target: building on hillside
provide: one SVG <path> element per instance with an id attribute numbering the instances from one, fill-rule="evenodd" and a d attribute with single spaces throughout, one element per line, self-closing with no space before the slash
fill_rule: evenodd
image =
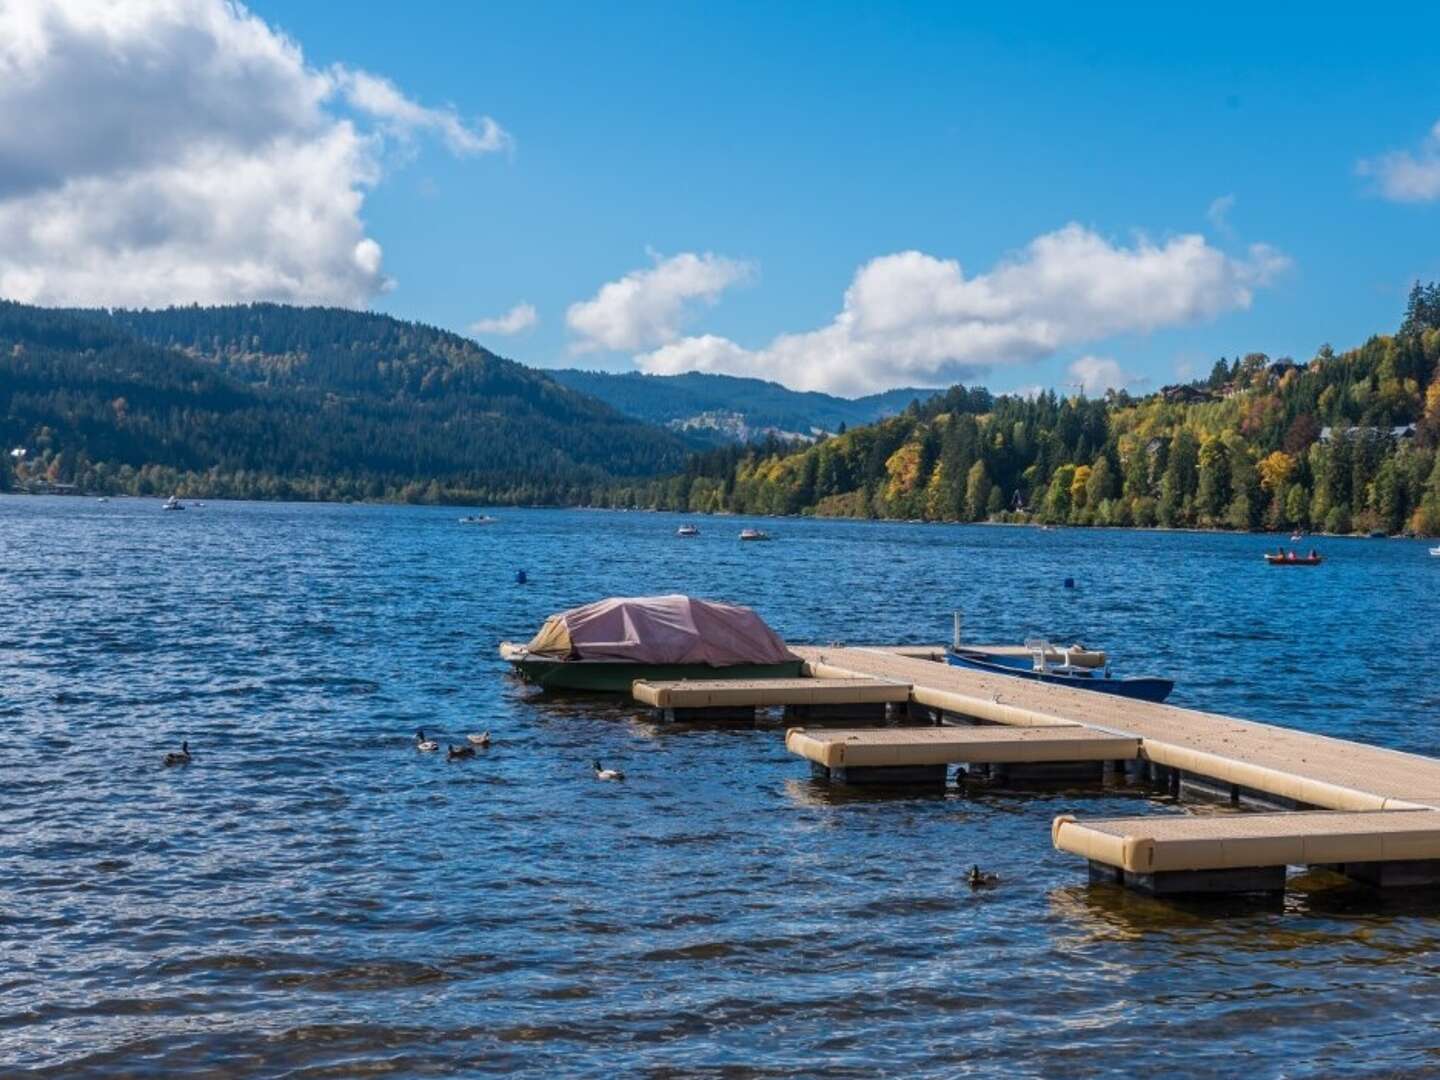
<path id="1" fill-rule="evenodd" d="M 1189 384 L 1177 384 L 1160 388 L 1160 393 L 1164 400 L 1169 403 L 1192 404 L 1216 401 L 1219 397 L 1211 390 Z"/>
<path id="2" fill-rule="evenodd" d="M 1412 424 L 1389 427 L 1355 426 L 1340 428 L 1325 426 L 1320 429 L 1319 442 L 1329 443 L 1338 438 L 1348 441 L 1354 441 L 1362 439 L 1383 439 L 1393 442 L 1398 442 L 1415 437 L 1416 425 Z"/>

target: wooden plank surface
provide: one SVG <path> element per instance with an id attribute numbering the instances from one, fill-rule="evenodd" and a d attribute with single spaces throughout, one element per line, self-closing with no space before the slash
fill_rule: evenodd
<path id="1" fill-rule="evenodd" d="M 910 684 L 868 677 L 830 679 L 818 678 L 732 680 L 684 680 L 662 681 L 638 680 L 632 684 L 632 696 L 639 702 L 658 708 L 733 708 L 793 705 L 838 705 L 900 703 L 909 701 Z"/>
<path id="2" fill-rule="evenodd" d="M 1045 763 L 1134 759 L 1140 740 L 1098 732 L 1077 725 L 1063 728 L 1009 728 L 997 726 L 811 730 L 793 727 L 786 734 L 787 750 L 829 768 L 889 767 L 967 763 Z"/>
<path id="3" fill-rule="evenodd" d="M 1055 848 L 1134 873 L 1227 869 L 1250 867 L 1440 859 L 1440 812 L 1427 810 L 1371 812 L 1308 812 L 1273 814 L 1164 815 L 1080 822 L 1066 815 L 1056 819 L 1051 829 Z"/>

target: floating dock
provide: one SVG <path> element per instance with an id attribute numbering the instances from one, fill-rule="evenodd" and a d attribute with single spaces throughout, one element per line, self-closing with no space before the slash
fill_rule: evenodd
<path id="1" fill-rule="evenodd" d="M 1153 894 L 1207 892 L 1282 891 L 1288 865 L 1321 865 L 1374 884 L 1440 884 L 1440 813 L 1432 810 L 1318 812 L 1208 816 L 1162 815 L 1081 823 L 1064 814 L 1051 825 L 1054 847 L 1089 859 L 1092 881 L 1116 881 Z"/>
<path id="2" fill-rule="evenodd" d="M 1029 773 L 1036 779 L 1054 775 L 1054 765 L 1090 764 L 1098 771 L 1105 763 L 1136 759 L 1141 740 L 1102 732 L 1079 725 L 1046 728 L 1007 728 L 995 726 L 903 728 L 855 731 L 837 730 L 817 732 L 792 727 L 786 734 L 786 749 L 807 759 L 828 778 L 848 783 L 945 782 L 949 764 L 1015 766 L 1021 770 L 1043 765 L 1045 771 Z"/>
<path id="3" fill-rule="evenodd" d="M 1057 847 L 1090 860 L 1093 874 L 1153 892 L 1268 891 L 1283 887 L 1286 865 L 1324 865 L 1375 884 L 1411 884 L 1440 879 L 1440 760 L 1228 716 L 968 670 L 943 663 L 944 649 L 929 647 L 830 647 L 795 647 L 811 675 L 826 679 L 883 679 L 910 685 L 910 712 L 1023 729 L 1050 728 L 1052 754 L 1066 754 L 1062 732 L 1080 729 L 1098 736 L 1133 740 L 1137 746 L 1127 768 L 1175 793 L 1290 810 L 1339 812 L 1155 817 L 1086 822 L 1060 818 L 1052 834 Z M 922 727 L 893 742 L 888 767 L 924 766 L 931 750 Z M 791 748 L 814 762 L 820 739 L 808 732 Z M 1139 851 L 1154 862 L 1141 865 Z"/>
<path id="4" fill-rule="evenodd" d="M 684 721 L 753 721 L 759 709 L 783 707 L 789 716 L 810 720 L 833 719 L 885 719 L 888 706 L 908 704 L 912 687 L 907 683 L 870 677 L 810 678 L 789 679 L 634 681 L 631 694 L 636 701 L 662 713 L 666 719 Z"/>

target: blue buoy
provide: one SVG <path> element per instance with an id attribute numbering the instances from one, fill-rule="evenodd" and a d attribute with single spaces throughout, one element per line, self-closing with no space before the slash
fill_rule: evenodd
<path id="1" fill-rule="evenodd" d="M 515 575 L 515 582 L 522 585 L 527 583 L 528 579 L 526 572 L 522 569 L 517 571 Z"/>
<path id="2" fill-rule="evenodd" d="M 1075 589 L 1075 583 L 1074 578 L 1068 577 L 1064 579 L 1063 587 L 1067 589 Z"/>

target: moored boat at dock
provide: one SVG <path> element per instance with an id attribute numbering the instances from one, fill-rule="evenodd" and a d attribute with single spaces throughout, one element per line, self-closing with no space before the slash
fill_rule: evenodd
<path id="1" fill-rule="evenodd" d="M 550 689 L 629 693 L 635 680 L 792 678 L 801 675 L 802 662 L 751 608 L 676 595 L 652 597 L 611 598 L 552 615 L 531 641 L 523 645 L 502 641 L 499 654 L 523 680 Z"/>
<path id="2" fill-rule="evenodd" d="M 949 665 L 987 673 L 1045 682 L 1151 702 L 1163 702 L 1173 690 L 1174 680 L 1155 676 L 1117 676 L 1113 674 L 1106 653 L 1077 645 L 1057 647 L 1042 639 L 1030 639 L 1021 647 L 952 645 L 945 655 Z"/>

